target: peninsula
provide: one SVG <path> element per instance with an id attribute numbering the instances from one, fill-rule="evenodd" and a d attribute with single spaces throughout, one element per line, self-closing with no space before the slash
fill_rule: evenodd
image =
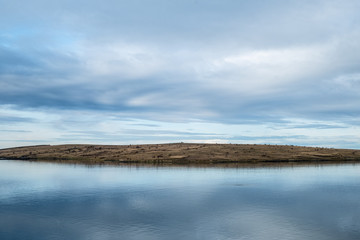
<path id="1" fill-rule="evenodd" d="M 42 145 L 0 149 L 0 159 L 9 159 L 43 161 L 73 162 L 95 164 L 99 163 L 128 164 L 136 163 L 143 164 L 231 164 L 235 163 L 240 164 L 294 163 L 314 163 L 360 162 L 360 150 L 323 148 L 317 147 L 307 147 L 283 145 L 261 145 L 239 144 L 205 144 L 183 143 L 172 143 L 170 144 L 125 145 L 86 145 L 82 144 L 60 145 Z"/>

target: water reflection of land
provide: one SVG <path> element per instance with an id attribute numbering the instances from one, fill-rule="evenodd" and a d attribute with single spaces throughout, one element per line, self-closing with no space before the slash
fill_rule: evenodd
<path id="1" fill-rule="evenodd" d="M 40 160 L 17 160 L 15 161 L 38 162 L 60 164 L 66 164 L 83 166 L 92 167 L 105 167 L 109 166 L 114 167 L 144 168 L 281 168 L 304 167 L 316 167 L 331 166 L 354 165 L 360 165 L 360 161 L 309 161 L 287 162 L 260 162 L 238 163 L 231 162 L 231 163 L 177 163 L 136 163 L 126 163 L 111 161 L 100 162 L 69 160 L 53 160 L 42 159 Z"/>

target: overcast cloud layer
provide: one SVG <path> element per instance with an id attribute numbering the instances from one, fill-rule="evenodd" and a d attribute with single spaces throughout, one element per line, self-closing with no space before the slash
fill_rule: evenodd
<path id="1" fill-rule="evenodd" d="M 355 0 L 280 1 L 192 0 L 173 1 L 157 0 L 141 1 L 101 0 L 56 1 L 42 0 L 20 1 L 0 1 L 0 147 L 40 144 L 82 143 L 117 144 L 171 142 L 220 142 L 312 145 L 360 149 L 360 2 Z"/>

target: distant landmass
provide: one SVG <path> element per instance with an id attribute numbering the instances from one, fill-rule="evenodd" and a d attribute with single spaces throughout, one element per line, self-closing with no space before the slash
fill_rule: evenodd
<path id="1" fill-rule="evenodd" d="M 96 164 L 98 163 L 129 164 L 135 163 L 146 164 L 231 164 L 235 163 L 242 164 L 299 163 L 360 162 L 360 150 L 323 148 L 319 147 L 307 147 L 283 145 L 261 145 L 239 144 L 205 144 L 183 143 L 174 143 L 170 144 L 125 145 L 86 145 L 82 144 L 60 145 L 42 145 L 0 149 L 0 159 L 7 159 L 46 161 L 69 162 Z"/>

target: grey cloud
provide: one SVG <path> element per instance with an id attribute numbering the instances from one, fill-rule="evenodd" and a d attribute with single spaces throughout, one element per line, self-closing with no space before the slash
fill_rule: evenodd
<path id="1" fill-rule="evenodd" d="M 360 115 L 358 104 L 360 99 L 357 89 L 359 85 L 359 56 L 360 16 L 357 11 L 360 6 L 358 1 L 323 0 L 313 1 L 240 1 L 230 0 L 192 1 L 166 1 L 160 0 L 144 1 L 86 0 L 57 2 L 41 0 L 28 1 L 0 1 L 0 105 L 11 105 L 22 109 L 59 111 L 66 110 L 91 111 L 107 118 L 117 112 L 121 118 L 133 118 L 172 122 L 186 122 L 193 119 L 228 124 L 282 124 L 296 128 L 302 128 L 289 123 L 288 118 L 299 118 L 348 124 L 354 126 L 359 126 L 358 122 L 350 120 Z M 328 129 L 332 126 L 308 125 L 307 128 Z"/>
<path id="2" fill-rule="evenodd" d="M 290 128 L 308 129 L 335 129 L 348 128 L 344 125 L 326 124 L 301 124 L 303 125 L 297 124 L 299 125 L 289 125 L 284 127 L 286 128 Z"/>
<path id="3" fill-rule="evenodd" d="M 26 117 L 7 116 L 0 116 L 0 123 L 7 123 L 5 124 L 12 123 L 16 123 L 27 122 L 31 122 L 35 120 L 35 119 L 30 118 Z"/>
<path id="4" fill-rule="evenodd" d="M 288 135 L 286 136 L 235 136 L 228 139 L 233 140 L 265 140 L 263 141 L 270 140 L 274 140 L 291 139 L 305 139 L 308 137 L 304 135 Z"/>
<path id="5" fill-rule="evenodd" d="M 347 1 L 344 5 L 343 1 L 304 1 L 300 2 L 286 1 L 235 1 L 231 0 L 223 1 L 196 1 L 190 0 L 177 2 L 160 0 L 146 1 L 73 1 L 50 2 L 41 0 L 29 2 L 21 2 L 22 8 L 17 7 L 16 1 L 11 4 L 3 3 L 2 18 L 14 26 L 28 22 L 33 25 L 43 27 L 55 26 L 60 29 L 69 29 L 75 32 L 80 32 L 93 38 L 110 40 L 115 37 L 138 41 L 144 37 L 149 41 L 174 42 L 180 44 L 189 43 L 198 46 L 205 44 L 231 43 L 231 45 L 244 44 L 250 46 L 267 46 L 282 43 L 291 44 L 295 42 L 307 43 L 316 40 L 322 40 L 352 27 L 359 18 L 354 12 L 359 5 L 356 1 Z M 342 14 L 347 13 L 346 19 Z M 336 21 L 341 17 L 341 21 Z"/>
<path id="6" fill-rule="evenodd" d="M 27 58 L 29 57 L 24 56 L 24 53 L 16 52 L 9 50 L 11 49 L 1 48 L 0 46 L 0 73 L 3 74 L 10 74 L 14 73 L 18 75 L 24 75 L 31 74 L 32 70 L 36 69 L 40 67 L 40 64 L 31 59 Z"/>
<path id="7" fill-rule="evenodd" d="M 124 130 L 107 133 L 99 131 L 69 131 L 68 134 L 63 134 L 58 140 L 64 141 L 68 141 L 81 139 L 85 139 L 88 141 L 98 140 L 105 141 L 124 141 L 128 140 L 132 141 L 136 140 L 153 141 L 168 141 L 173 142 L 180 139 L 185 140 L 201 139 L 205 140 L 209 138 L 224 138 L 224 134 L 210 133 L 193 132 L 187 131 L 161 130 L 137 129 L 122 129 Z"/>
<path id="8" fill-rule="evenodd" d="M 24 130 L 7 130 L 9 129 L 5 130 L 0 129 L 0 132 L 17 133 L 28 133 L 32 131 Z"/>
<path id="9" fill-rule="evenodd" d="M 152 136 L 157 135 L 161 136 L 162 135 L 166 135 L 183 136 L 194 137 L 192 136 L 201 137 L 222 137 L 225 135 L 214 133 L 205 133 L 185 131 L 164 130 L 159 130 L 137 129 L 124 129 L 121 133 L 133 135 L 150 135 Z"/>

